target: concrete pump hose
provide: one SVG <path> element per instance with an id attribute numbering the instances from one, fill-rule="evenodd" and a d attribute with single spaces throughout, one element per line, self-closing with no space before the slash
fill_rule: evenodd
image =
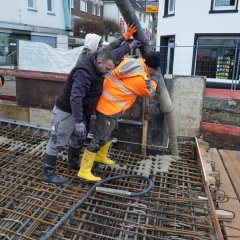
<path id="1" fill-rule="evenodd" d="M 95 190 L 98 191 L 105 193 L 111 193 L 119 195 L 130 196 L 135 197 L 142 196 L 149 192 L 152 188 L 153 184 L 152 180 L 145 176 L 137 175 L 121 175 L 109 178 L 100 181 L 94 184 L 86 194 L 75 204 L 68 211 L 53 228 L 40 238 L 39 240 L 49 240 L 61 227 L 75 212 L 85 201 Z M 115 189 L 105 188 L 103 188 L 99 187 L 103 185 L 103 184 L 112 182 L 121 179 L 128 179 L 131 178 L 136 178 L 147 181 L 148 186 L 147 187 L 147 188 L 140 192 L 132 192 Z"/>
<path id="2" fill-rule="evenodd" d="M 156 91 L 160 105 L 162 112 L 165 114 L 169 113 L 173 111 L 173 107 L 171 99 L 166 86 L 162 74 L 159 78 L 159 83 L 157 87 L 157 91 Z"/>

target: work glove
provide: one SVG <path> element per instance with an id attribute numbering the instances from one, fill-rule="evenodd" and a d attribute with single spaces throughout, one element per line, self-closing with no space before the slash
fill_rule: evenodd
<path id="1" fill-rule="evenodd" d="M 75 128 L 74 133 L 81 139 L 85 139 L 87 134 L 87 131 L 84 123 L 82 122 L 77 122 L 79 123 L 75 123 Z"/>
<path id="2" fill-rule="evenodd" d="M 126 41 L 130 39 L 133 34 L 137 32 L 137 28 L 132 24 L 128 24 L 128 26 L 126 32 L 124 32 L 123 36 L 125 40 Z"/>
<path id="3" fill-rule="evenodd" d="M 159 66 L 153 74 L 153 76 L 155 76 L 159 78 L 160 78 L 161 74 L 161 70 Z"/>
<path id="4" fill-rule="evenodd" d="M 161 75 L 161 70 L 159 66 L 154 73 L 153 73 L 151 77 L 152 77 L 152 80 L 156 82 L 157 86 L 159 84 Z"/>
<path id="5" fill-rule="evenodd" d="M 130 48 L 131 49 L 135 49 L 142 46 L 142 43 L 141 42 L 137 40 L 134 40 L 130 43 L 128 43 Z"/>

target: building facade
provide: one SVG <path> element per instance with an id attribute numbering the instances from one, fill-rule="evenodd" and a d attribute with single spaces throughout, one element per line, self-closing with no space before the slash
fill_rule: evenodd
<path id="1" fill-rule="evenodd" d="M 130 1 L 135 11 L 135 13 L 139 20 L 144 31 L 145 32 L 148 39 L 150 42 L 152 39 L 152 30 L 151 26 L 152 22 L 152 17 L 150 14 L 146 13 L 145 5 L 141 3 L 144 1 L 137 2 L 139 1 L 131 0 Z M 105 0 L 103 1 L 104 5 L 104 9 L 103 14 L 104 19 L 111 19 L 115 21 L 120 26 L 121 30 L 121 32 L 124 32 L 127 26 L 117 6 L 114 1 L 109 0 Z"/>
<path id="2" fill-rule="evenodd" d="M 17 40 L 27 40 L 47 43 L 53 47 L 68 49 L 68 37 L 70 26 L 67 21 L 67 17 L 69 14 L 69 9 L 67 9 L 68 3 L 61 0 L 8 0 L 1 4 L 0 13 L 0 65 L 4 65 L 9 62 L 9 58 L 16 56 L 17 46 Z"/>
<path id="3" fill-rule="evenodd" d="M 192 75 L 205 75 L 209 81 L 220 81 L 225 82 L 239 79 L 240 72 L 239 63 L 240 59 L 239 54 L 240 33 L 238 25 L 240 18 L 240 14 L 238 10 L 238 4 L 239 0 L 210 0 L 198 1 L 186 0 L 183 2 L 176 0 L 164 0 L 159 2 L 158 24 L 157 43 L 157 48 L 161 50 L 162 64 L 162 69 L 163 73 L 171 74 Z"/>
<path id="4" fill-rule="evenodd" d="M 84 20 L 96 22 L 102 21 L 103 19 L 103 2 L 99 0 L 70 0 L 71 14 L 72 28 L 73 32 L 73 36 L 69 38 L 69 44 L 72 48 L 73 47 L 85 44 L 84 43 L 84 34 L 83 34 L 76 28 L 79 23 L 79 21 Z"/>

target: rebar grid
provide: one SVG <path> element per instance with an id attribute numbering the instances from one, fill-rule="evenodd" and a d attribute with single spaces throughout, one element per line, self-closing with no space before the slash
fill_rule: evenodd
<path id="1" fill-rule="evenodd" d="M 111 150 L 111 157 L 117 161 L 118 165 L 114 167 L 95 165 L 93 173 L 104 178 L 121 174 L 139 174 L 139 169 L 145 161 L 152 166 L 144 166 L 150 168 L 149 176 L 154 180 L 154 188 L 148 196 L 136 198 L 116 196 L 111 194 L 106 194 L 95 192 L 55 235 L 52 239 L 69 239 L 73 240 L 84 239 L 131 239 L 135 240 L 160 239 L 194 239 L 199 240 L 216 239 L 213 225 L 198 163 L 194 156 L 195 144 L 191 139 L 181 139 L 179 143 L 180 154 L 181 158 L 173 162 L 167 171 L 152 171 L 160 164 L 156 157 L 151 157 L 151 163 L 148 158 L 150 157 L 117 150 Z M 87 192 L 91 185 L 87 182 L 83 181 L 76 177 L 76 173 L 67 173 L 66 149 L 59 158 L 57 169 L 59 174 L 69 179 L 71 184 L 64 186 L 56 186 L 43 183 L 41 179 L 42 169 L 42 161 L 47 140 L 47 134 L 39 131 L 12 125 L 2 125 L 0 127 L 0 167 L 0 239 L 37 239 L 53 227 L 63 216 L 71 206 L 75 203 Z M 133 179 L 118 181 L 106 186 L 133 191 L 138 191 L 146 185 L 140 180 Z"/>

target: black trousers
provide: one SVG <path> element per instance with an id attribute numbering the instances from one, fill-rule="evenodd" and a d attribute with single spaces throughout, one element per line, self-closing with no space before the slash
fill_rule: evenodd
<path id="1" fill-rule="evenodd" d="M 105 145 L 106 143 L 112 139 L 112 135 L 115 130 L 116 130 L 118 126 L 117 122 L 117 118 L 115 117 L 104 115 L 98 112 L 96 112 L 95 132 L 94 135 L 94 136 L 89 145 L 87 149 L 92 152 L 97 152 L 101 146 Z"/>

